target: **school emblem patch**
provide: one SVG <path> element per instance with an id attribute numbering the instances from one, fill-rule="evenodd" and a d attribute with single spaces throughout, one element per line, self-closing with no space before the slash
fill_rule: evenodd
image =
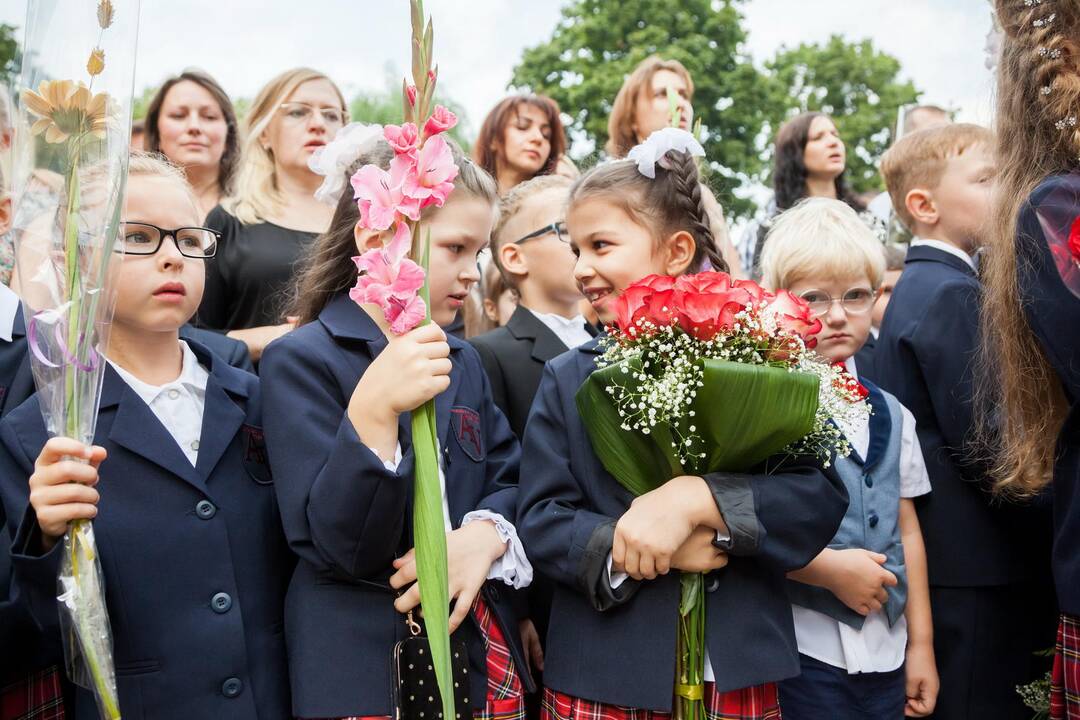
<path id="1" fill-rule="evenodd" d="M 460 447 L 473 460 L 480 463 L 485 457 L 482 431 L 479 414 L 476 410 L 463 406 L 453 406 L 451 410 L 451 425 L 456 439 Z"/>
<path id="2" fill-rule="evenodd" d="M 265 443 L 264 433 L 262 428 L 246 424 L 241 427 L 241 433 L 243 437 L 243 465 L 246 471 L 253 480 L 260 484 L 272 484 L 272 478 Z"/>

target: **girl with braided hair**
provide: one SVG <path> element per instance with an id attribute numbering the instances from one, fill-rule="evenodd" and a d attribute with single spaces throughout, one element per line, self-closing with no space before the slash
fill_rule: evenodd
<path id="1" fill-rule="evenodd" d="M 599 344 L 595 339 L 548 362 L 525 430 L 517 525 L 535 568 L 555 582 L 544 666 L 543 720 L 663 720 L 671 712 L 676 661 L 676 621 L 680 592 L 679 571 L 707 573 L 704 706 L 708 720 L 780 718 L 775 682 L 800 672 L 792 619 L 784 587 L 785 573 L 808 563 L 830 540 L 847 506 L 841 480 L 798 458 L 768 477 L 760 471 L 677 477 L 635 500 L 604 468 L 592 449 L 575 403 L 575 393 L 596 366 Z M 601 165 L 582 176 L 571 189 L 566 223 L 577 259 L 574 276 L 602 321 L 612 323 L 617 297 L 629 286 L 647 275 L 680 275 L 705 269 L 728 270 L 713 237 L 694 158 L 705 153 L 688 132 L 669 127 L 655 133 L 624 160 Z"/>
<path id="2" fill-rule="evenodd" d="M 1035 0 L 995 0 L 996 15 L 1003 32 L 998 78 L 996 118 L 998 173 L 989 251 L 981 269 L 986 289 L 984 316 L 984 365 L 994 382 L 981 383 L 994 414 L 983 423 L 993 427 L 997 489 L 1007 496 L 1030 498 L 1052 494 L 1054 518 L 1053 572 L 1061 615 L 1051 691 L 1051 718 L 1080 719 L 1080 513 L 1080 126 L 1080 4 L 1073 1 Z"/>

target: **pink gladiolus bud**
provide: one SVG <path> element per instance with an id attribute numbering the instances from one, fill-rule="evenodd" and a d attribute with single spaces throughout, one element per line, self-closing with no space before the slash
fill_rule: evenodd
<path id="1" fill-rule="evenodd" d="M 417 90 L 416 86 L 411 84 L 406 87 L 406 93 L 408 101 L 410 106 L 415 107 L 417 95 Z"/>
<path id="2" fill-rule="evenodd" d="M 440 105 L 435 108 L 431 116 L 427 121 L 424 128 L 424 133 L 427 138 L 449 130 L 457 124 L 457 118 L 455 114 L 445 107 Z"/>
<path id="3" fill-rule="evenodd" d="M 414 123 L 408 122 L 400 126 L 394 125 L 388 125 L 384 127 L 384 137 L 394 150 L 396 154 L 401 154 L 411 152 L 417 149 L 419 140 L 419 136 L 417 127 Z"/>
<path id="4" fill-rule="evenodd" d="M 428 79 L 430 83 L 434 83 L 435 82 L 437 78 L 436 73 L 434 70 L 429 70 L 427 74 Z"/>

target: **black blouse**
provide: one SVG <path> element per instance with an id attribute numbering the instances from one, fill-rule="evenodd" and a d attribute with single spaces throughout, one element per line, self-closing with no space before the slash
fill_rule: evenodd
<path id="1" fill-rule="evenodd" d="M 206 226 L 221 233 L 216 255 L 207 262 L 205 291 L 197 316 L 197 325 L 223 331 L 279 324 L 283 322 L 292 282 L 301 260 L 306 256 L 317 234 L 290 229 L 271 223 L 244 224 L 218 205 L 207 215 Z"/>

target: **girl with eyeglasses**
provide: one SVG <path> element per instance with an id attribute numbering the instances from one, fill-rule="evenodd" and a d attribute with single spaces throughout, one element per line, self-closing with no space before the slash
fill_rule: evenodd
<path id="1" fill-rule="evenodd" d="M 193 315 L 202 296 L 206 262 L 214 253 L 214 232 L 200 227 L 196 201 L 179 168 L 148 154 L 136 153 L 131 158 L 123 217 L 123 237 L 109 269 L 117 303 L 103 360 L 106 365 L 93 447 L 47 433 L 36 396 L 8 414 L 0 424 L 0 496 L 12 544 L 15 590 L 43 632 L 59 640 L 55 581 L 64 533 L 70 520 L 93 519 L 111 624 L 119 704 L 126 719 L 278 718 L 291 716 L 283 627 L 284 590 L 294 562 L 283 537 L 263 438 L 258 378 L 233 367 L 199 343 L 181 340 L 178 329 Z M 97 716 L 93 695 L 76 688 L 73 717 Z"/>
<path id="2" fill-rule="evenodd" d="M 327 144 L 347 121 L 346 103 L 338 87 L 324 74 L 304 67 L 279 74 L 258 93 L 244 122 L 241 159 L 234 182 L 234 194 L 209 213 L 205 225 L 220 233 L 217 256 L 207 267 L 206 292 L 198 313 L 198 325 L 224 332 L 246 344 L 255 363 L 268 343 L 294 327 L 283 313 L 286 289 L 291 286 L 297 264 L 305 257 L 316 236 L 328 228 L 333 209 L 315 199 L 314 193 L 324 179 L 309 168 L 309 161 L 315 150 Z"/>
<path id="3" fill-rule="evenodd" d="M 787 574 L 802 675 L 779 683 L 784 720 L 812 720 L 826 716 L 851 720 L 876 720 L 926 716 L 934 710 L 939 684 L 934 653 L 926 554 L 913 498 L 929 494 L 931 488 L 912 414 L 891 395 L 859 376 L 854 357 L 870 335 L 872 308 L 885 273 L 885 259 L 879 242 L 852 208 L 838 199 L 813 198 L 776 217 L 761 256 L 765 286 L 788 290 L 806 300 L 822 324 L 816 351 L 831 361 L 842 364 L 865 388 L 874 413 L 860 427 L 842 427 L 854 450 L 848 458 L 836 458 L 835 467 L 850 496 L 847 512 L 830 544 L 803 569 Z"/>

